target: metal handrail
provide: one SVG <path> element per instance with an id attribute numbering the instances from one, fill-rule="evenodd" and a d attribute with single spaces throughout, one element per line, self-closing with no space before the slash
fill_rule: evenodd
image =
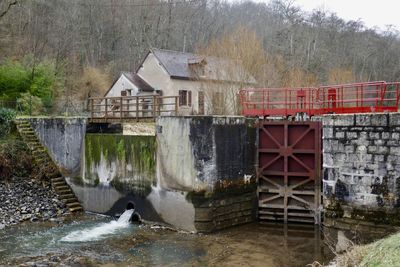
<path id="1" fill-rule="evenodd" d="M 354 113 L 377 112 L 394 112 L 398 110 L 400 95 L 400 82 L 393 82 L 377 81 L 375 82 L 370 82 L 310 87 L 284 88 L 250 88 L 242 89 L 239 93 L 243 115 L 250 116 L 257 116 L 280 115 L 287 116 L 302 112 L 312 115 L 317 115 L 329 113 Z"/>

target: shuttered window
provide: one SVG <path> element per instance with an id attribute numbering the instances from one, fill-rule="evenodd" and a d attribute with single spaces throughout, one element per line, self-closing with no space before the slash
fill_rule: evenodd
<path id="1" fill-rule="evenodd" d="M 192 104 L 192 92 L 187 90 L 179 90 L 179 106 L 191 106 Z"/>

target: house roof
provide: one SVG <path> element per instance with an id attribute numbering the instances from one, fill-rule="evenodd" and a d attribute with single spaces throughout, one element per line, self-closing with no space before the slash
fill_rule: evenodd
<path id="1" fill-rule="evenodd" d="M 138 74 L 135 73 L 125 72 L 120 73 L 123 75 L 136 86 L 139 90 L 140 91 L 154 91 L 154 88 L 149 85 L 146 81 L 141 78 Z"/>
<path id="2" fill-rule="evenodd" d="M 138 75 L 138 74 L 125 71 L 121 72 L 119 76 L 118 76 L 110 87 L 105 94 L 105 96 L 108 94 L 115 84 L 121 77 L 122 75 L 126 77 L 127 79 L 137 87 L 139 91 L 141 91 L 152 92 L 156 90 L 152 87 Z"/>
<path id="3" fill-rule="evenodd" d="M 198 80 L 209 80 L 235 82 L 256 83 L 255 79 L 241 66 L 240 62 L 236 62 L 232 60 L 224 59 L 215 57 L 203 56 L 192 53 L 181 52 L 161 49 L 152 49 L 149 53 L 153 53 L 154 55 L 172 78 L 175 79 Z M 201 76 L 196 69 L 196 65 L 203 68 Z"/>

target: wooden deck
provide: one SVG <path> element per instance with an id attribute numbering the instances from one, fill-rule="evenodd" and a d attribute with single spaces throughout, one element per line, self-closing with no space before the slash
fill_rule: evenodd
<path id="1" fill-rule="evenodd" d="M 89 120 L 93 123 L 121 122 L 140 121 L 154 121 L 156 117 L 164 115 L 173 116 L 177 115 L 179 96 L 159 96 L 155 95 L 153 96 L 132 96 L 110 97 L 97 97 L 89 98 L 90 117 Z"/>

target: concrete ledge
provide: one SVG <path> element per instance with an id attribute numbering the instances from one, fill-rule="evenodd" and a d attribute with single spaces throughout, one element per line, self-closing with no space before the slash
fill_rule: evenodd
<path id="1" fill-rule="evenodd" d="M 355 115 L 353 114 L 349 114 L 341 115 L 343 114 L 338 115 L 336 114 L 334 115 L 325 115 L 322 117 L 322 121 L 324 126 L 354 126 L 355 124 Z"/>

